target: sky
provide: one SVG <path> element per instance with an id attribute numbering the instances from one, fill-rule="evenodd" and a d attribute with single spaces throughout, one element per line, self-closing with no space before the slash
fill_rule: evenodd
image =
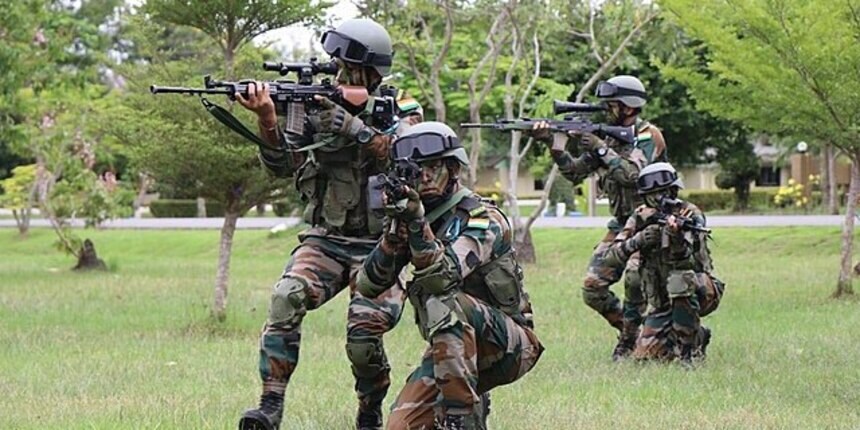
<path id="1" fill-rule="evenodd" d="M 254 42 L 259 44 L 273 42 L 273 47 L 281 52 L 290 53 L 295 47 L 307 51 L 312 45 L 317 51 L 321 51 L 318 38 L 314 33 L 313 30 L 302 25 L 291 26 L 273 30 L 255 38 Z M 326 21 L 336 25 L 346 19 L 352 18 L 357 16 L 359 12 L 355 5 L 348 0 L 337 0 L 334 6 L 329 9 Z"/>

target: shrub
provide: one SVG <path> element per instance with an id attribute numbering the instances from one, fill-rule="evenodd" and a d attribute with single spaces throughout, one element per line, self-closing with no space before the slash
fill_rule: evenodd
<path id="1" fill-rule="evenodd" d="M 196 217 L 197 213 L 197 204 L 196 200 L 177 199 L 160 199 L 153 201 L 150 205 L 150 211 L 153 216 L 159 218 L 169 218 Z M 206 207 L 207 217 L 223 217 L 225 212 L 223 204 L 206 200 Z"/>

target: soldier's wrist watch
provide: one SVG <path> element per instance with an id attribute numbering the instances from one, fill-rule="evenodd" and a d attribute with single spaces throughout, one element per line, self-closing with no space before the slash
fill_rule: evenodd
<path id="1" fill-rule="evenodd" d="M 599 157 L 603 157 L 608 153 L 608 149 L 606 146 L 602 146 L 598 148 L 597 147 L 596 153 Z"/>
<path id="2" fill-rule="evenodd" d="M 366 127 L 361 128 L 356 135 L 356 140 L 361 144 L 368 144 L 376 134 L 370 127 L 364 126 Z"/>

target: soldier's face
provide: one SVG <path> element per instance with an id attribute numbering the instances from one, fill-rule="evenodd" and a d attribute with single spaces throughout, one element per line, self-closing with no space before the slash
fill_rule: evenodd
<path id="1" fill-rule="evenodd" d="M 662 200 L 666 194 L 666 190 L 660 190 L 643 195 L 645 203 L 648 207 L 655 208 L 659 208 Z"/>
<path id="2" fill-rule="evenodd" d="M 336 60 L 339 66 L 339 71 L 335 78 L 336 82 L 342 85 L 359 86 L 370 88 L 371 86 L 375 86 L 379 80 L 379 76 L 373 69 L 356 64 L 343 61 L 339 59 Z"/>
<path id="3" fill-rule="evenodd" d="M 621 122 L 623 114 L 622 106 L 619 102 L 615 101 L 610 101 L 606 103 L 607 107 L 607 111 L 606 116 L 609 123 L 613 124 L 617 124 Z"/>
<path id="4" fill-rule="evenodd" d="M 450 176 L 450 172 L 442 159 L 425 162 L 420 164 L 421 170 L 421 181 L 418 187 L 418 191 L 422 199 L 438 197 L 442 196 L 448 183 Z"/>

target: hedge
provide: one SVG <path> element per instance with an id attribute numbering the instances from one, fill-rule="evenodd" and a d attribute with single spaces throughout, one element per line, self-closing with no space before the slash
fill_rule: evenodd
<path id="1" fill-rule="evenodd" d="M 273 212 L 279 217 L 283 217 L 290 216 L 297 208 L 301 208 L 297 204 L 297 203 L 289 199 L 282 199 L 272 202 Z"/>
<path id="2" fill-rule="evenodd" d="M 193 217 L 197 217 L 197 201 L 188 199 L 159 199 L 150 203 L 150 212 L 154 218 L 172 218 Z M 206 200 L 206 209 L 207 217 L 223 217 L 225 212 L 223 204 Z"/>

